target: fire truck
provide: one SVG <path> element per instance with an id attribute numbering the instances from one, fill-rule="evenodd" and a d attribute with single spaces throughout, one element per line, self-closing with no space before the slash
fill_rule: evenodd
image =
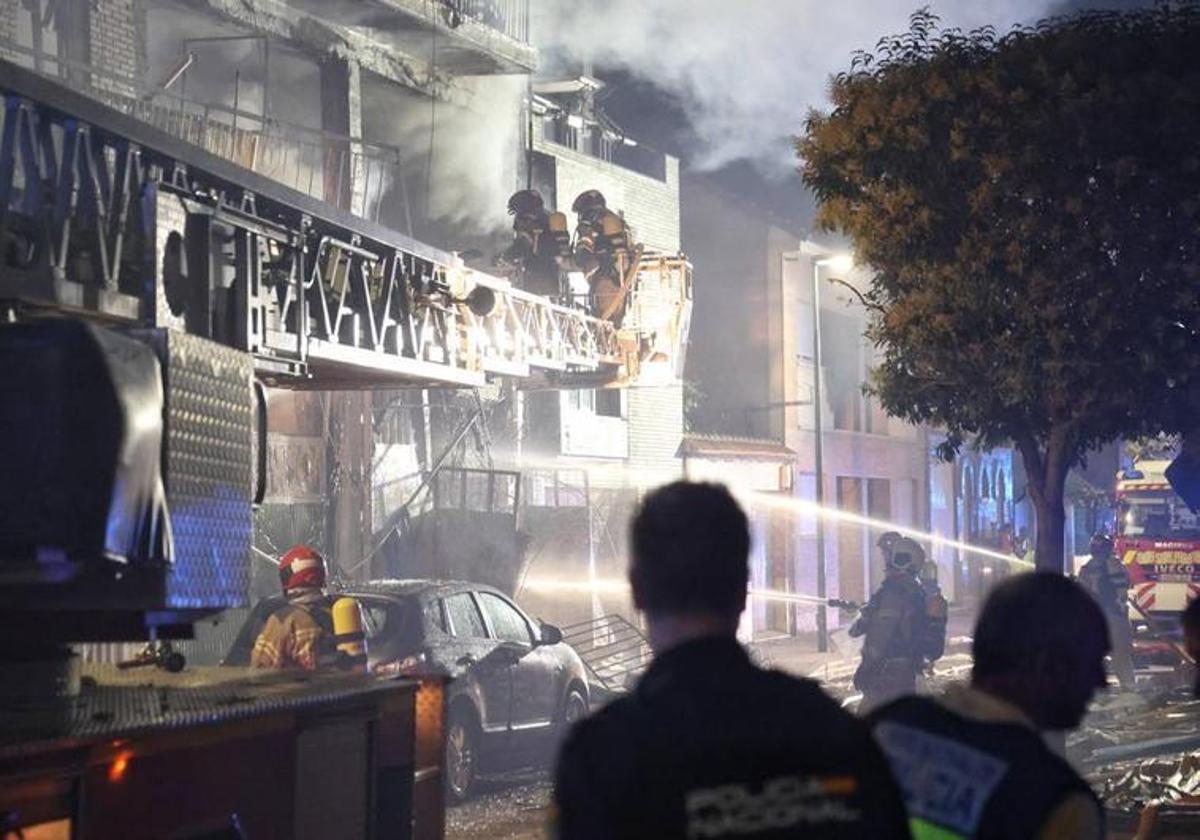
<path id="1" fill-rule="evenodd" d="M 1118 473 L 1116 489 L 1117 513 L 1116 553 L 1129 569 L 1131 580 L 1130 595 L 1141 611 L 1131 608 L 1131 619 L 1143 621 L 1142 611 L 1153 619 L 1175 622 L 1178 613 L 1193 598 L 1200 594 L 1200 519 L 1172 489 L 1164 476 L 1170 460 L 1146 460 Z"/>
<path id="2" fill-rule="evenodd" d="M 681 255 L 643 255 L 623 280 L 628 316 L 618 324 L 467 268 L 461 259 L 281 185 L 138 119 L 143 102 L 101 101 L 0 59 L 0 493 L 0 838 L 400 838 L 441 836 L 442 686 L 356 674 L 210 673 L 190 668 L 173 675 L 165 642 L 191 636 L 196 622 L 247 602 L 255 512 L 267 488 L 267 389 L 473 388 L 502 377 L 528 388 L 623 387 L 677 377 L 691 308 L 690 266 Z M 130 675 L 80 661 L 79 642 L 148 641 L 167 666 Z"/>

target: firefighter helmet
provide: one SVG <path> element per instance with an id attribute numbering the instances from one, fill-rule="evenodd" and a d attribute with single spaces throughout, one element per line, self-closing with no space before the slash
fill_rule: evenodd
<path id="1" fill-rule="evenodd" d="M 910 538 L 899 535 L 892 543 L 891 549 L 887 559 L 888 569 L 917 573 L 925 562 L 925 552 L 918 543 Z"/>
<path id="2" fill-rule="evenodd" d="M 537 191 L 530 189 L 515 192 L 508 200 L 507 209 L 509 214 L 532 214 L 541 212 L 544 208 L 543 199 Z"/>
<path id="3" fill-rule="evenodd" d="M 572 205 L 572 211 L 578 214 L 587 213 L 587 212 L 606 208 L 606 199 L 600 191 L 593 189 L 585 191 L 578 196 Z"/>
<path id="4" fill-rule="evenodd" d="M 887 531 L 880 535 L 877 541 L 877 547 L 883 551 L 885 555 L 889 554 L 898 540 L 903 536 L 895 531 Z"/>
<path id="5" fill-rule="evenodd" d="M 1096 556 L 1107 557 L 1113 555 L 1114 546 L 1112 538 L 1105 533 L 1099 532 L 1092 536 L 1090 542 L 1090 552 L 1092 556 Z"/>
<path id="6" fill-rule="evenodd" d="M 309 587 L 324 587 L 326 580 L 326 569 L 325 562 L 321 555 L 307 545 L 298 544 L 287 551 L 279 560 L 279 574 L 282 587 L 285 591 L 293 589 Z"/>

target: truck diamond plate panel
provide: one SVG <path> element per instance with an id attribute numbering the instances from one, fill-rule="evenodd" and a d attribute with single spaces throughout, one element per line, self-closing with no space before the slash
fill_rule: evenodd
<path id="1" fill-rule="evenodd" d="M 255 404 L 252 391 L 253 357 L 204 339 L 171 330 L 161 330 L 151 334 L 163 365 L 166 397 L 166 445 L 164 475 L 175 543 L 175 566 L 168 582 L 166 605 L 177 608 L 222 608 L 246 605 L 249 585 L 254 467 Z"/>
<path id="2" fill-rule="evenodd" d="M 404 684 L 415 690 L 417 684 L 400 680 L 374 681 L 355 676 L 325 675 L 318 677 L 277 672 L 233 672 L 229 669 L 190 669 L 182 675 L 142 674 L 127 679 L 113 668 L 93 665 L 88 675 L 103 682 L 86 685 L 78 697 L 24 708 L 6 708 L 0 719 L 0 755 L 19 745 L 50 738 L 107 738 L 217 724 L 269 714 L 325 706 L 329 703 L 379 692 L 392 691 Z M 145 685 L 111 684 L 122 679 L 129 683 L 141 679 Z"/>

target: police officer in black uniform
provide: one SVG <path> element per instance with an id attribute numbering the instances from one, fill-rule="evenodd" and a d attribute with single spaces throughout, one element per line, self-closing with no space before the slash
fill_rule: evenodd
<path id="1" fill-rule="evenodd" d="M 887 756 L 904 793 L 914 838 L 1015 840 L 1103 840 L 1103 814 L 1096 796 L 1071 766 L 1047 747 L 1041 733 L 1070 730 L 1079 724 L 1094 693 L 1107 684 L 1103 660 L 1108 646 L 1105 620 L 1096 604 L 1078 584 L 1059 574 L 1038 572 L 1011 577 L 994 588 L 983 608 L 973 636 L 973 668 L 970 686 L 955 686 L 936 697 L 903 697 L 877 710 L 868 719 L 874 735 Z"/>
<path id="2" fill-rule="evenodd" d="M 644 613 L 654 660 L 634 691 L 576 724 L 562 748 L 556 772 L 554 797 L 556 836 L 565 840 L 585 838 L 691 838 L 752 836 L 756 838 L 909 838 L 900 798 L 883 759 L 860 722 L 844 711 L 813 682 L 755 667 L 735 637 L 747 596 L 749 539 L 747 518 L 726 489 L 718 485 L 677 482 L 654 491 L 645 499 L 632 524 L 630 577 L 635 605 Z"/>

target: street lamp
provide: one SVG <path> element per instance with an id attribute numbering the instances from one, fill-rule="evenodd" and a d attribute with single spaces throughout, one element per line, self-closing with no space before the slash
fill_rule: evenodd
<path id="1" fill-rule="evenodd" d="M 819 282 L 821 267 L 828 266 L 843 273 L 853 269 L 853 257 L 847 253 L 812 259 L 813 274 L 812 282 L 813 344 L 814 379 L 813 392 L 815 449 L 814 454 L 816 521 L 817 578 L 817 595 L 820 600 L 817 610 L 817 639 L 819 652 L 827 652 L 828 646 L 826 560 L 824 518 L 823 422 L 822 413 L 822 360 Z"/>

